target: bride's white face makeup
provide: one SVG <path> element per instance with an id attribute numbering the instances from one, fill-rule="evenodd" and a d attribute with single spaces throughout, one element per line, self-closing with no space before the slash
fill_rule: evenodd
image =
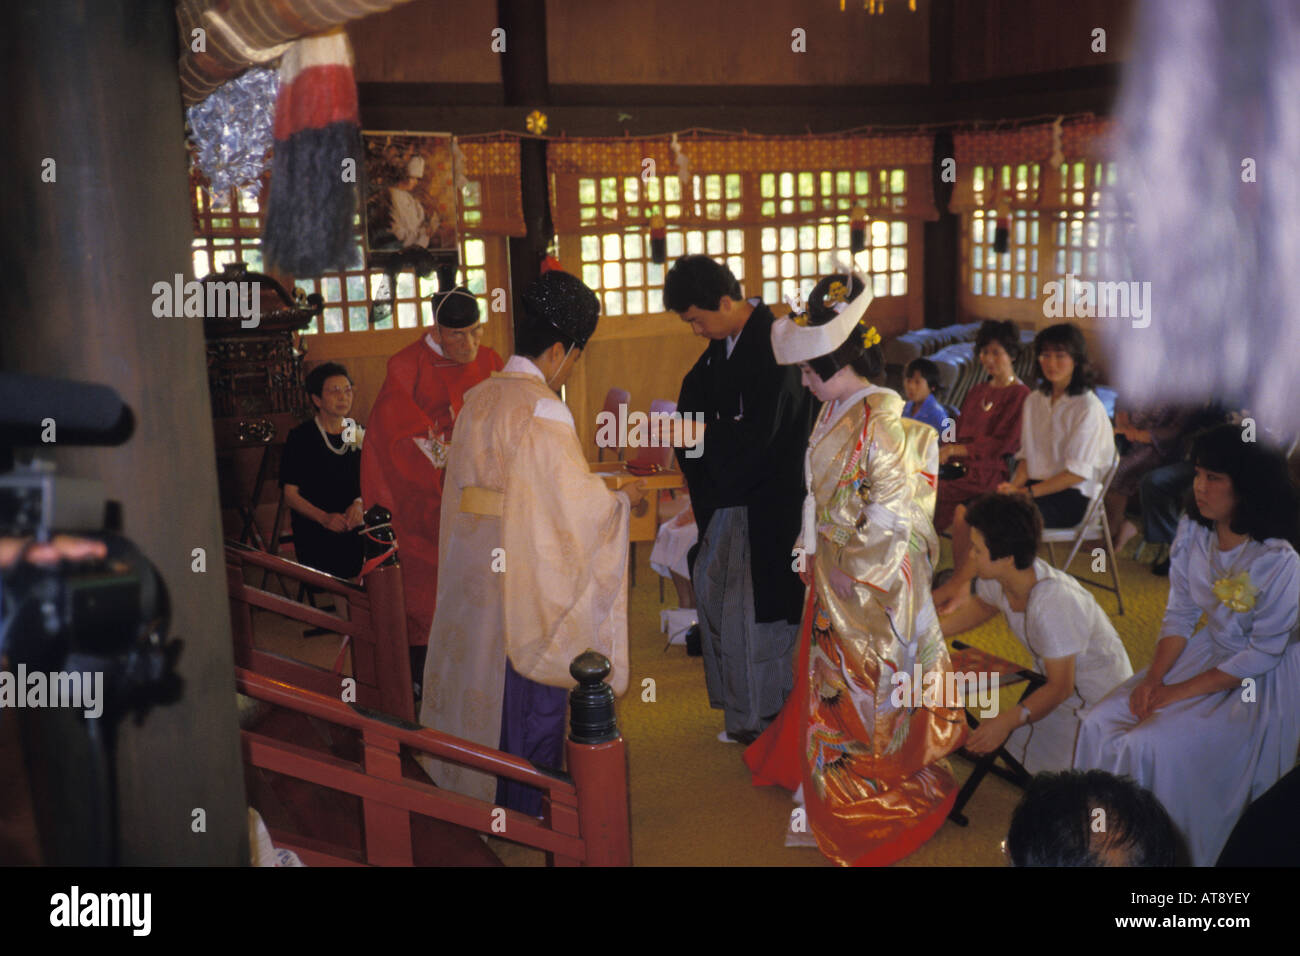
<path id="1" fill-rule="evenodd" d="M 862 386 L 862 381 L 850 366 L 845 366 L 840 369 L 828 380 L 824 380 L 805 363 L 799 363 L 802 384 L 810 390 L 819 401 L 825 402 L 834 401 L 847 396 L 859 390 Z"/>

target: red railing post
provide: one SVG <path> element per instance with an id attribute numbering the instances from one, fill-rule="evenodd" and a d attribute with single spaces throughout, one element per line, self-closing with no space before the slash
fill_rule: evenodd
<path id="1" fill-rule="evenodd" d="M 570 694 L 571 732 L 566 746 L 568 769 L 577 790 L 580 831 L 586 850 L 586 866 L 631 866 L 630 821 L 626 748 L 617 726 L 613 691 L 604 681 L 611 670 L 610 662 L 596 651 L 588 651 L 574 659 L 569 671 L 579 685 Z"/>
<path id="2" fill-rule="evenodd" d="M 366 591 L 370 598 L 370 612 L 375 644 L 375 663 L 381 710 L 407 720 L 415 720 L 413 690 L 404 602 L 402 574 L 398 554 L 395 550 L 381 564 L 370 571 L 363 579 Z M 365 557 L 367 562 L 381 556 L 393 546 L 395 534 L 391 526 L 391 515 L 382 505 L 375 505 L 365 513 L 366 529 L 376 529 L 365 537 Z M 415 675 L 414 679 L 419 680 L 424 675 Z"/>
<path id="3" fill-rule="evenodd" d="M 413 866 L 413 851 L 410 815 L 408 811 L 368 797 L 362 797 L 366 860 L 373 865 L 390 866 Z M 366 776 L 400 783 L 402 779 L 399 743 L 381 732 L 367 728 L 363 733 Z"/>

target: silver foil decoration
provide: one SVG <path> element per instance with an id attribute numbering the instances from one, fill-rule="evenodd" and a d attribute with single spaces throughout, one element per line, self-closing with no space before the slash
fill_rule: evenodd
<path id="1" fill-rule="evenodd" d="M 205 99 L 186 110 L 191 141 L 196 145 L 198 167 L 208 179 L 210 194 L 224 198 L 231 188 L 248 185 L 260 192 L 260 179 L 267 165 L 268 152 L 273 143 L 273 126 L 279 81 L 276 69 L 253 68 L 220 86 Z"/>
<path id="2" fill-rule="evenodd" d="M 1259 426 L 1288 442 L 1300 432 L 1300 382 L 1295 361 L 1300 354 L 1300 184 L 1295 167 L 1300 145 L 1300 8 L 1291 0 L 1258 0 L 1229 5 L 1209 0 L 1145 0 L 1138 11 L 1134 48 L 1125 69 L 1112 141 L 1118 184 L 1103 197 L 1102 228 L 1113 229 L 1103 277 L 1127 284 L 1143 298 L 1144 313 L 1097 321 L 1110 346 L 1112 375 L 1126 405 L 1139 408 L 1171 402 L 1197 404 L 1213 397 L 1258 416 Z"/>

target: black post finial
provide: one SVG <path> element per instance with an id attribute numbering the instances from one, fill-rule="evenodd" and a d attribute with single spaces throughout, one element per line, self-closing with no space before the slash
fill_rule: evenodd
<path id="1" fill-rule="evenodd" d="M 570 674 L 579 684 L 570 693 L 571 739 L 574 743 L 590 745 L 616 740 L 620 737 L 615 714 L 613 689 L 604 681 L 613 668 L 605 656 L 593 650 L 589 650 L 575 657 L 570 666 Z"/>
<path id="2" fill-rule="evenodd" d="M 388 552 L 393 546 L 396 538 L 395 531 L 391 524 L 391 513 L 384 506 L 376 504 L 366 511 L 364 517 L 365 522 L 364 545 L 364 558 L 367 562 Z M 394 550 L 378 567 L 391 567 L 400 565 L 398 551 Z"/>

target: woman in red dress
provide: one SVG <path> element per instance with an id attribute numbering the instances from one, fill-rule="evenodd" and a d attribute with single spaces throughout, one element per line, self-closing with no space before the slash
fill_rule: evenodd
<path id="1" fill-rule="evenodd" d="M 955 442 L 946 439 L 939 452 L 940 465 L 961 462 L 966 472 L 960 477 L 939 480 L 934 524 L 938 531 L 952 530 L 954 566 L 961 567 L 970 547 L 970 533 L 964 522 L 953 523 L 957 507 L 977 495 L 992 491 L 1008 478 L 1005 458 L 1019 449 L 1022 408 L 1030 389 L 1013 372 L 1013 363 L 1020 347 L 1018 329 L 1012 321 L 984 321 L 976 335 L 976 353 L 989 377 L 988 381 L 975 385 L 964 400 L 958 421 Z"/>

